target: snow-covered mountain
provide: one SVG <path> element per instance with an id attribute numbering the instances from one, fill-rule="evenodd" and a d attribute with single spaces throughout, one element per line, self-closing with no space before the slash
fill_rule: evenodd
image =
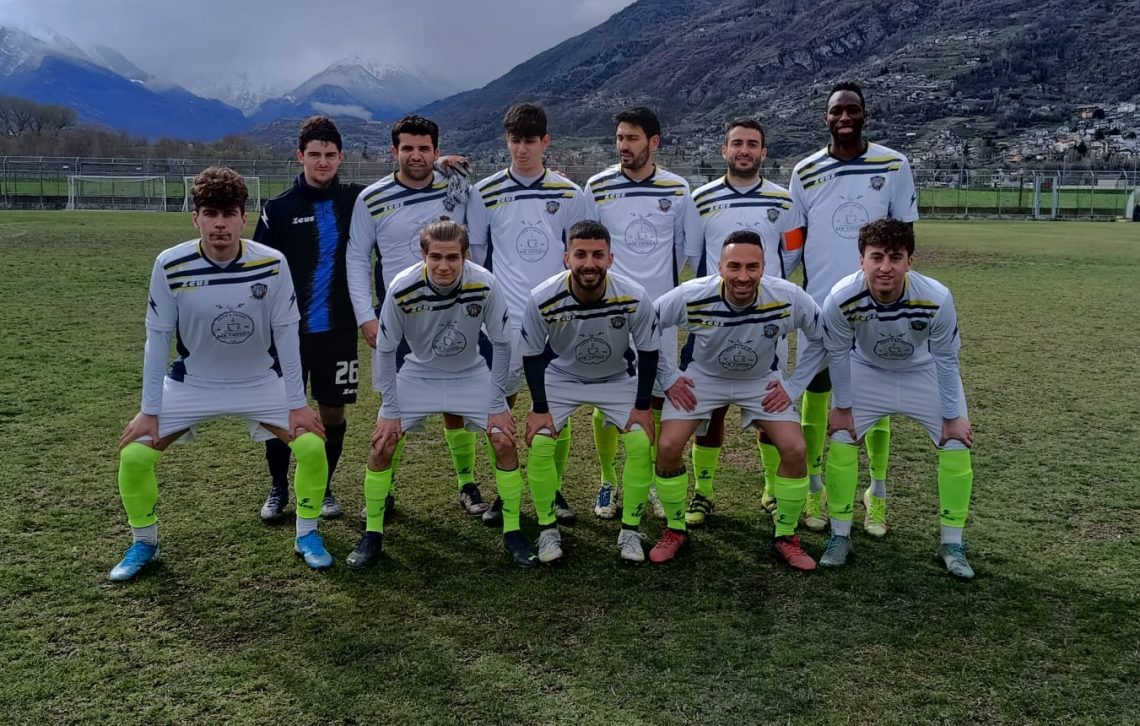
<path id="1" fill-rule="evenodd" d="M 291 84 L 284 82 L 271 83 L 261 79 L 253 78 L 245 71 L 239 71 L 235 75 L 226 77 L 210 76 L 204 78 L 186 80 L 183 85 L 198 95 L 208 98 L 215 99 L 237 108 L 247 115 L 251 114 L 263 101 L 280 96 L 289 90 Z"/>

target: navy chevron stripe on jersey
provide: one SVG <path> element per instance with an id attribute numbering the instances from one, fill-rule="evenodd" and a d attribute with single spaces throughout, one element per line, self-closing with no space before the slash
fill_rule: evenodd
<path id="1" fill-rule="evenodd" d="M 224 285 L 231 285 L 247 283 L 272 277 L 280 273 L 279 267 L 251 275 L 236 275 L 200 280 L 193 280 L 169 283 L 169 288 L 173 292 Z"/>
<path id="2" fill-rule="evenodd" d="M 267 258 L 260 260 L 255 260 L 247 263 L 237 262 L 224 267 L 218 266 L 207 260 L 202 260 L 208 264 L 205 266 L 179 269 L 165 274 L 168 281 L 173 281 L 179 278 L 196 277 L 206 275 L 225 275 L 245 271 L 251 271 L 271 267 L 280 267 L 280 260 L 272 258 Z"/>

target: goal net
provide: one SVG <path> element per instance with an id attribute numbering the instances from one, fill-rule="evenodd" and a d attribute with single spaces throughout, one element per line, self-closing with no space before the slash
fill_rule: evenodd
<path id="1" fill-rule="evenodd" d="M 125 176 L 105 175 L 97 176 L 69 175 L 68 180 L 68 195 L 67 210 L 117 210 L 165 211 L 167 206 L 165 177 L 161 176 Z"/>
<path id="2" fill-rule="evenodd" d="M 1125 220 L 1140 222 L 1140 188 L 1133 190 L 1127 197 L 1124 212 L 1124 216 Z"/>
<path id="3" fill-rule="evenodd" d="M 242 176 L 248 191 L 246 207 L 247 212 L 259 213 L 261 209 L 260 204 L 261 199 L 260 184 L 260 178 L 256 176 Z M 182 207 L 182 211 L 188 212 L 193 210 L 192 188 L 195 176 L 183 176 L 184 194 L 184 198 Z"/>

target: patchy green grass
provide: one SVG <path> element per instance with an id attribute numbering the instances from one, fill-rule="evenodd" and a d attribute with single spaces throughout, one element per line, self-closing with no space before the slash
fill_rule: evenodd
<path id="1" fill-rule="evenodd" d="M 578 413 L 567 497 L 584 517 L 564 532 L 568 561 L 560 568 L 521 572 L 507 562 L 498 534 L 461 514 L 440 427 L 409 440 L 382 562 L 368 572 L 350 572 L 341 564 L 358 536 L 355 516 L 321 527 L 338 563 L 329 574 L 309 573 L 291 552 L 291 526 L 266 527 L 256 518 L 266 482 L 262 453 L 235 420 L 206 425 L 196 445 L 171 448 L 159 466 L 163 563 L 132 584 L 113 586 L 105 577 L 130 538 L 115 486 L 117 436 L 138 405 L 145 291 L 153 255 L 194 232 L 185 215 L 0 213 L 0 304 L 4 349 L 0 362 L 0 474 L 9 484 L 9 503 L 0 509 L 0 657 L 0 722 L 572 723 L 1115 723 L 1131 720 L 1140 670 L 1138 456 L 1140 436 L 1140 305 L 1140 228 L 1126 224 L 920 223 L 918 266 L 954 289 L 964 338 L 963 371 L 977 437 L 975 498 L 967 535 L 978 577 L 972 584 L 952 581 L 933 560 L 938 531 L 934 452 L 916 424 L 896 422 L 889 484 L 891 533 L 881 542 L 856 533 L 857 558 L 843 571 L 796 575 L 770 561 L 771 522 L 759 509 L 759 466 L 752 441 L 733 435 L 718 477 L 717 512 L 677 562 L 664 568 L 618 566 L 614 547 L 618 525 L 589 516 L 597 478 L 586 410 Z M 335 484 L 348 513 L 359 509 L 367 439 L 378 401 L 370 391 L 350 411 L 348 441 Z M 808 533 L 804 545 L 818 556 L 824 537 Z M 477 464 L 489 495 L 485 457 Z"/>

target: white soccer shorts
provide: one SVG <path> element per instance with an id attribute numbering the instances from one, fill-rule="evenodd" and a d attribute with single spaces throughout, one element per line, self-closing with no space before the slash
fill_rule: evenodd
<path id="1" fill-rule="evenodd" d="M 624 376 L 597 382 L 585 382 L 560 376 L 547 369 L 545 384 L 549 411 L 559 432 L 575 410 L 581 405 L 590 405 L 602 411 L 607 422 L 623 430 L 634 407 L 637 390 L 637 378 Z"/>
<path id="2" fill-rule="evenodd" d="M 158 415 L 160 439 L 185 428 L 188 432 L 178 439 L 176 443 L 189 443 L 196 438 L 198 424 L 218 417 L 233 416 L 245 419 L 251 436 L 256 441 L 266 441 L 277 437 L 260 424 L 265 423 L 289 431 L 289 411 L 284 381 L 281 377 L 266 379 L 263 383 L 246 386 L 227 386 L 207 387 L 175 381 L 168 377 L 164 379 L 162 407 Z"/>
<path id="3" fill-rule="evenodd" d="M 662 420 L 698 420 L 702 421 L 696 432 L 699 437 L 705 435 L 713 412 L 724 405 L 735 404 L 741 408 L 741 429 L 746 429 L 757 421 L 784 421 L 800 423 L 800 415 L 794 403 L 782 412 L 769 412 L 764 410 L 763 401 L 770 392 L 766 389 L 769 382 L 775 380 L 786 386 L 786 382 L 780 373 L 773 372 L 761 379 L 731 379 L 708 376 L 695 371 L 683 373 L 694 380 L 693 392 L 697 400 L 696 406 L 691 413 L 677 408 L 667 399 L 662 410 Z"/>
<path id="4" fill-rule="evenodd" d="M 489 370 L 481 368 L 474 373 L 454 378 L 428 379 L 397 373 L 397 390 L 402 428 L 404 432 L 423 430 L 427 418 L 432 415 L 446 413 L 463 417 L 466 429 L 470 431 L 485 431 L 489 419 L 492 392 L 495 388 Z"/>

